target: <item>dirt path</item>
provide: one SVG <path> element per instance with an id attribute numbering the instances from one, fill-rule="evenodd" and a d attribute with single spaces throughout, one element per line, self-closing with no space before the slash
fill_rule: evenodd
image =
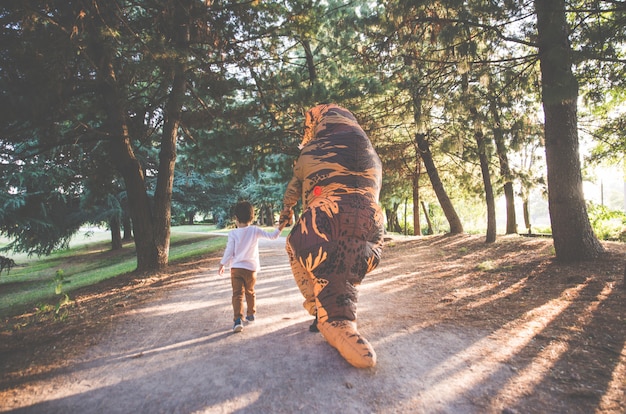
<path id="1" fill-rule="evenodd" d="M 399 253 L 386 257 L 379 269 L 367 276 L 360 289 L 359 308 L 359 329 L 378 352 L 378 366 L 362 371 L 349 366 L 318 334 L 308 332 L 310 318 L 301 306 L 302 299 L 292 279 L 282 238 L 274 242 L 264 241 L 260 243 L 262 268 L 257 286 L 258 320 L 238 334 L 231 333 L 230 285 L 227 275 L 217 275 L 217 258 L 204 261 L 171 279 L 172 286 L 142 305 L 123 308 L 82 353 L 68 356 L 65 366 L 0 393 L 0 411 L 24 413 L 277 413 L 481 413 L 587 412 L 576 397 L 564 402 L 557 392 L 552 403 L 549 390 L 544 390 L 538 401 L 528 398 L 541 384 L 549 367 L 539 360 L 522 361 L 517 354 L 535 340 L 537 326 L 547 322 L 540 318 L 520 318 L 495 328 L 479 323 L 455 322 L 443 308 L 455 300 L 454 291 L 442 285 L 443 275 L 438 275 L 438 285 L 424 276 L 438 261 L 437 247 L 428 247 L 431 260 L 412 263 Z M 621 412 L 624 387 L 623 373 L 617 384 L 607 383 L 603 392 L 609 406 L 617 407 L 603 412 Z M 617 374 L 626 366 L 623 356 L 615 365 Z M 561 352 L 556 347 L 545 352 Z"/>

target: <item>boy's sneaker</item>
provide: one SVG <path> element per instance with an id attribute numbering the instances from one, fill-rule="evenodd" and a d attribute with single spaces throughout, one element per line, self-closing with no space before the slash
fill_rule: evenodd
<path id="1" fill-rule="evenodd" d="M 255 320 L 255 315 L 247 315 L 246 317 L 246 321 L 249 322 L 254 322 Z"/>
<path id="2" fill-rule="evenodd" d="M 243 324 L 241 318 L 237 318 L 239 319 L 236 319 L 233 327 L 233 332 L 241 332 L 243 329 Z"/>

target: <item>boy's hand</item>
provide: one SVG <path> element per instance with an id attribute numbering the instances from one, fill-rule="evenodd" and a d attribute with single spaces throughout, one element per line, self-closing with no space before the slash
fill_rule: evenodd
<path id="1" fill-rule="evenodd" d="M 220 264 L 218 271 L 219 276 L 220 275 L 223 275 L 224 271 L 224 265 Z"/>
<path id="2" fill-rule="evenodd" d="M 279 219 L 279 227 L 282 231 L 283 228 L 287 226 L 291 226 L 293 223 L 293 212 L 291 208 L 284 208 L 281 212 Z"/>

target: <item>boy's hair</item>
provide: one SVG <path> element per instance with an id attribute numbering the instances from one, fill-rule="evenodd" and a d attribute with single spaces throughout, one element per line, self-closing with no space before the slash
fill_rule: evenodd
<path id="1" fill-rule="evenodd" d="M 251 203 L 246 201 L 242 201 L 237 203 L 234 208 L 234 214 L 237 219 L 240 223 L 251 223 L 254 219 L 254 209 Z"/>

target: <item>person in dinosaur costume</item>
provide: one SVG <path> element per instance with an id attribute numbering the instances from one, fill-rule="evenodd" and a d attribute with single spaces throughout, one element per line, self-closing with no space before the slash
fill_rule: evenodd
<path id="1" fill-rule="evenodd" d="M 293 176 L 285 192 L 280 221 L 293 221 L 293 208 L 302 197 L 303 212 L 287 238 L 286 247 L 295 281 L 305 299 L 304 308 L 316 318 L 310 330 L 319 330 L 328 342 L 353 366 L 361 368 L 371 367 L 376 364 L 376 354 L 370 343 L 357 331 L 357 288 L 365 276 L 378 265 L 382 254 L 384 226 L 382 212 L 378 204 L 382 175 L 381 162 L 370 141 L 350 111 L 333 104 L 315 106 L 305 114 L 304 136 L 300 146 L 301 152 L 294 166 Z"/>

